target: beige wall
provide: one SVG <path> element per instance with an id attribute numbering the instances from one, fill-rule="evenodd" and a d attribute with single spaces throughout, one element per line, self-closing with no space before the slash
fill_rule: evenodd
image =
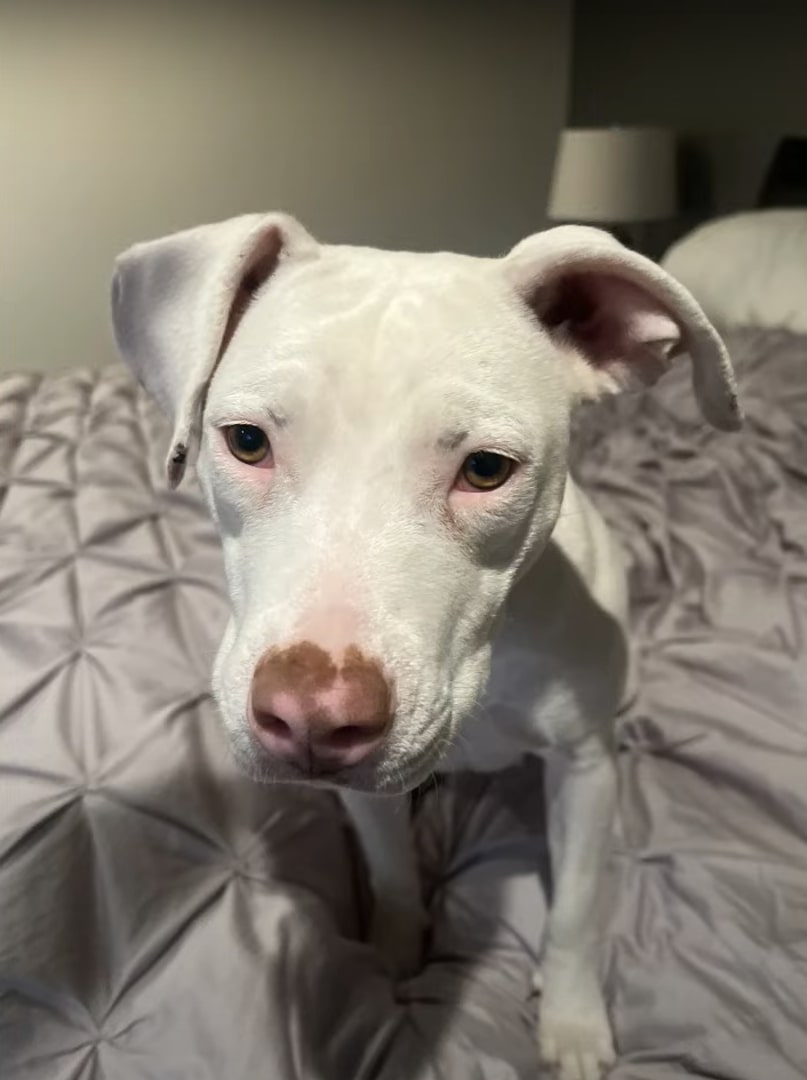
<path id="1" fill-rule="evenodd" d="M 531 4 L 367 3 L 193 3 L 107 3 L 0 0 L 0 370 L 38 369 L 108 362 L 112 355 L 107 312 L 108 269 L 115 253 L 134 240 L 247 210 L 281 208 L 294 212 L 321 238 L 416 248 L 448 247 L 494 254 L 544 223 L 544 206 L 556 132 L 565 119 L 571 0 L 542 0 Z"/>

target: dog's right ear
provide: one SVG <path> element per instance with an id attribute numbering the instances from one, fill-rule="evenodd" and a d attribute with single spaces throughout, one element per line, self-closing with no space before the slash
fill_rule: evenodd
<path id="1" fill-rule="evenodd" d="M 276 213 L 248 215 L 184 231 L 150 242 L 135 245 L 117 258 L 112 286 L 112 311 L 114 334 L 122 356 L 139 381 L 171 419 L 174 430 L 167 462 L 168 485 L 177 487 L 188 460 L 195 456 L 200 436 L 202 412 L 209 382 L 249 303 L 284 258 L 317 256 L 318 244 L 294 218 Z"/>
<path id="2" fill-rule="evenodd" d="M 506 274 L 545 332 L 584 361 L 567 367 L 577 399 L 589 398 L 654 383 L 681 352 L 691 355 L 694 392 L 705 418 L 721 430 L 737 430 L 743 421 L 733 371 L 726 347 L 694 297 L 651 259 L 626 248 L 607 232 L 586 226 L 566 225 L 546 230 L 522 241 L 502 261 Z"/>

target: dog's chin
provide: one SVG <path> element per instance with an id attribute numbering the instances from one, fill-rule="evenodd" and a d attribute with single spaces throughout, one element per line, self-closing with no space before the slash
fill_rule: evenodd
<path id="1" fill-rule="evenodd" d="M 441 757 L 440 746 L 446 743 L 437 740 L 402 759 L 398 755 L 388 756 L 382 750 L 367 761 L 337 772 L 331 771 L 316 774 L 269 756 L 246 726 L 228 729 L 231 750 L 237 766 L 246 777 L 260 783 L 292 783 L 320 787 L 354 790 L 382 796 L 404 794 L 418 787 L 438 770 Z"/>

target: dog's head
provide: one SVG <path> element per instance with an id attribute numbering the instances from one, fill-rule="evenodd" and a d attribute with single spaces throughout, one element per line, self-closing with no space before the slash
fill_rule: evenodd
<path id="1" fill-rule="evenodd" d="M 692 356 L 695 391 L 707 418 L 724 429 L 738 426 L 739 414 L 730 365 L 722 343 L 691 296 L 652 263 L 593 228 L 563 227 L 536 234 L 498 260 L 319 245 L 295 220 L 276 214 L 247 216 L 136 246 L 118 259 L 113 287 L 114 326 L 122 355 L 173 420 L 174 432 L 166 469 L 174 486 L 192 458 L 222 539 L 232 614 L 216 663 L 213 687 L 240 762 L 259 779 L 327 780 L 381 792 L 410 788 L 428 773 L 473 706 L 486 680 L 494 628 L 513 582 L 539 557 L 558 519 L 566 481 L 569 414 L 579 400 L 654 381 L 680 351 Z"/>

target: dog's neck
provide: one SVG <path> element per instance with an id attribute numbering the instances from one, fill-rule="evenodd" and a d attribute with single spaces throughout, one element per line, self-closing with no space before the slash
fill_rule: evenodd
<path id="1" fill-rule="evenodd" d="M 628 672 L 627 603 L 619 546 L 591 501 L 570 477 L 556 527 L 542 555 L 513 587 L 493 646 L 490 677 L 479 707 L 463 728 L 462 738 L 446 757 L 445 770 L 465 768 L 487 771 L 509 766 L 524 754 L 558 742 L 556 724 L 564 727 L 562 735 L 572 741 L 585 736 L 589 729 L 613 716 L 620 705 Z M 568 717 L 578 717 L 579 723 L 573 730 Z"/>

